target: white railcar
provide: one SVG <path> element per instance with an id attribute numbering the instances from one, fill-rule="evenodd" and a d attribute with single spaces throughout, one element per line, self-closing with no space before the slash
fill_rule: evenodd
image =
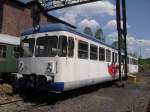
<path id="1" fill-rule="evenodd" d="M 101 42 L 93 37 L 88 36 L 80 33 L 72 29 L 60 24 L 52 24 L 45 26 L 41 26 L 38 32 L 34 33 L 34 28 L 29 29 L 22 33 L 21 42 L 22 50 L 21 57 L 19 60 L 19 74 L 23 74 L 23 79 L 28 80 L 28 84 L 23 85 L 31 85 L 38 88 L 42 88 L 46 87 L 53 91 L 65 91 L 85 86 L 96 84 L 101 82 L 113 80 L 118 78 L 118 58 L 117 49 L 113 48 L 113 47 Z"/>
<path id="2" fill-rule="evenodd" d="M 138 58 L 134 56 L 128 55 L 128 68 L 130 73 L 137 73 L 139 69 L 138 62 Z"/>

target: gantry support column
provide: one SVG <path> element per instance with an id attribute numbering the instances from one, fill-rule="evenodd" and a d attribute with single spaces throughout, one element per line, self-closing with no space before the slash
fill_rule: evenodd
<path id="1" fill-rule="evenodd" d="M 120 0 L 116 0 L 116 17 L 117 23 L 118 37 L 118 52 L 119 66 L 119 80 L 122 81 L 121 68 L 121 20 L 120 7 Z"/>
<path id="2" fill-rule="evenodd" d="M 121 8 L 121 3 L 120 0 L 116 0 L 116 19 L 117 23 L 118 37 L 118 51 L 119 67 L 119 79 L 121 83 L 122 79 L 122 74 L 121 67 L 122 69 L 121 65 L 121 61 L 122 59 L 124 63 L 125 62 L 123 66 L 124 66 L 124 71 L 126 79 L 127 79 L 127 44 L 126 40 L 128 39 L 126 39 L 127 33 L 126 18 L 126 5 L 125 0 L 122 0 L 122 7 L 123 8 Z M 121 56 L 122 49 L 124 52 L 124 57 Z M 121 19 L 123 22 L 123 27 L 121 27 Z M 122 9 L 122 14 L 121 16 L 121 10 Z"/>
<path id="3" fill-rule="evenodd" d="M 124 0 L 122 0 L 122 7 L 123 21 L 123 30 L 124 44 L 124 48 L 125 58 L 124 56 L 125 60 L 125 75 L 126 79 L 128 79 L 127 72 L 128 74 L 127 65 L 127 38 L 126 40 L 127 34 L 127 30 L 126 17 L 126 1 Z"/>

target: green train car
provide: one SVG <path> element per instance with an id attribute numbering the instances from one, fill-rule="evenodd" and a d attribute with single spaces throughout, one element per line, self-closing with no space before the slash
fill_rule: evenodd
<path id="1" fill-rule="evenodd" d="M 17 59 L 19 55 L 18 48 L 19 50 L 20 40 L 18 37 L 16 37 L 4 34 L 0 34 L 0 78 L 8 78 L 8 74 L 10 76 L 11 73 L 16 73 L 17 71 Z"/>

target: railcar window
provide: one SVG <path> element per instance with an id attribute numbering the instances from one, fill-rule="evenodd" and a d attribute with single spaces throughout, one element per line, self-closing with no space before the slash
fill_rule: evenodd
<path id="1" fill-rule="evenodd" d="M 74 38 L 70 37 L 69 36 L 68 45 L 68 55 L 69 57 L 73 57 L 74 55 Z"/>
<path id="2" fill-rule="evenodd" d="M 127 57 L 127 64 L 129 64 L 129 57 Z"/>
<path id="3" fill-rule="evenodd" d="M 112 61 L 114 64 L 115 60 L 115 55 L 113 51 L 112 53 Z"/>
<path id="4" fill-rule="evenodd" d="M 136 65 L 138 65 L 138 60 L 136 60 Z"/>
<path id="5" fill-rule="evenodd" d="M 121 55 L 121 63 L 124 63 L 124 57 L 125 59 L 124 55 Z"/>
<path id="6" fill-rule="evenodd" d="M 14 49 L 14 57 L 19 58 L 20 53 L 20 49 L 19 46 L 15 46 Z"/>
<path id="7" fill-rule="evenodd" d="M 93 60 L 97 60 L 98 56 L 97 57 L 98 53 L 98 49 L 97 46 L 91 44 L 90 47 L 90 59 Z"/>
<path id="8" fill-rule="evenodd" d="M 115 62 L 117 62 L 118 58 L 118 54 L 116 52 L 115 54 Z"/>
<path id="9" fill-rule="evenodd" d="M 7 48 L 6 45 L 0 45 L 0 58 L 6 58 L 6 52 Z"/>
<path id="10" fill-rule="evenodd" d="M 105 61 L 105 49 L 101 47 L 99 47 L 99 60 L 101 61 Z"/>
<path id="11" fill-rule="evenodd" d="M 133 65 L 134 63 L 134 65 L 138 65 L 138 62 L 135 58 L 134 61 Z"/>
<path id="12" fill-rule="evenodd" d="M 132 59 L 130 57 L 130 64 L 132 64 Z"/>
<path id="13" fill-rule="evenodd" d="M 78 46 L 78 57 L 82 59 L 88 59 L 88 43 L 83 41 L 79 41 Z"/>
<path id="14" fill-rule="evenodd" d="M 58 38 L 55 36 L 46 36 L 44 37 L 39 37 L 37 40 L 36 48 L 35 55 L 37 57 L 53 57 L 57 55 L 57 48 Z"/>
<path id="15" fill-rule="evenodd" d="M 65 36 L 60 36 L 59 39 L 58 54 L 60 57 L 66 57 L 67 55 L 67 37 Z"/>
<path id="16" fill-rule="evenodd" d="M 24 57 L 32 57 L 34 51 L 35 39 L 33 38 L 29 38 L 31 39 L 25 39 L 21 41 L 21 49 L 22 49 L 20 54 L 22 54 L 19 56 Z"/>
<path id="17" fill-rule="evenodd" d="M 111 62 L 111 51 L 107 49 L 106 52 L 106 62 Z"/>

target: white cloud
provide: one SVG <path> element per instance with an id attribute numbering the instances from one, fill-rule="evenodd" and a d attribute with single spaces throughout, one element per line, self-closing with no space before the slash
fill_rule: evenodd
<path id="1" fill-rule="evenodd" d="M 98 1 L 100 2 L 95 2 L 82 5 L 80 5 L 64 9 L 56 11 L 57 12 L 60 14 L 61 11 L 62 15 L 61 17 L 60 15 L 60 19 L 62 19 L 68 22 L 72 22 L 70 23 L 74 24 L 76 23 L 76 19 L 80 16 L 87 17 L 85 18 L 91 17 L 98 14 L 106 14 L 110 16 L 115 16 L 115 7 L 111 2 L 107 1 Z"/>
<path id="2" fill-rule="evenodd" d="M 118 33 L 116 32 L 112 32 L 112 33 L 108 35 L 109 40 L 113 42 L 113 41 L 117 41 L 118 39 Z"/>
<path id="3" fill-rule="evenodd" d="M 137 43 L 142 46 L 150 46 L 150 40 L 140 39 L 136 41 L 138 42 Z"/>
<path id="4" fill-rule="evenodd" d="M 104 29 L 114 29 L 112 30 L 116 29 L 116 20 L 110 20 L 104 27 Z"/>
<path id="5" fill-rule="evenodd" d="M 64 15 L 59 17 L 59 18 L 63 20 L 71 23 L 74 24 L 76 23 L 76 16 L 78 16 L 72 13 L 64 13 Z"/>
<path id="6" fill-rule="evenodd" d="M 150 52 L 150 48 L 147 48 L 144 50 Z"/>
<path id="7" fill-rule="evenodd" d="M 118 32 L 113 32 L 109 34 L 108 35 L 109 40 L 113 42 L 118 40 Z M 127 43 L 128 45 L 132 45 L 137 44 L 138 40 L 134 39 L 136 38 L 128 35 L 127 36 Z"/>
<path id="8" fill-rule="evenodd" d="M 91 27 L 92 29 L 97 27 L 100 26 L 98 22 L 95 20 L 91 20 L 86 19 L 82 20 L 79 24 L 79 26 L 81 26 L 83 28 L 87 26 L 87 27 Z"/>
<path id="9" fill-rule="evenodd" d="M 127 38 L 127 45 L 135 45 L 137 42 L 137 40 L 135 39 L 136 38 L 128 35 Z"/>
<path id="10" fill-rule="evenodd" d="M 106 25 L 105 24 L 104 29 L 116 30 L 117 28 L 117 24 L 115 19 L 108 21 Z M 131 27 L 127 22 L 127 28 L 130 28 Z M 121 26 L 123 26 L 123 21 L 121 21 Z"/>
<path id="11" fill-rule="evenodd" d="M 143 39 L 139 39 L 135 37 L 128 35 L 127 36 L 127 42 L 128 50 L 134 52 L 132 51 L 136 51 L 136 50 L 140 48 L 138 47 L 150 47 L 150 40 Z M 108 37 L 109 41 L 113 42 L 118 40 L 118 33 L 116 32 L 112 32 L 112 33 L 108 35 Z M 147 48 L 147 52 L 148 50 L 149 52 L 150 48 Z"/>

